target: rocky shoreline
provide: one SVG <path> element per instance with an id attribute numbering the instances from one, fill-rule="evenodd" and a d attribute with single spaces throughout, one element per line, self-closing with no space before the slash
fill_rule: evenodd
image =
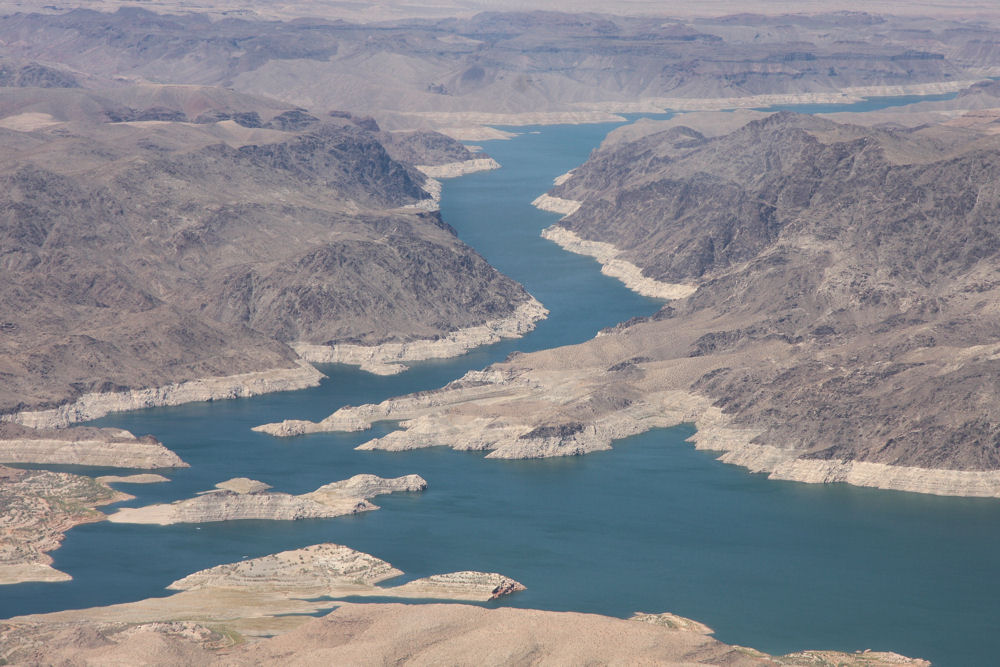
<path id="1" fill-rule="evenodd" d="M 541 235 L 569 252 L 593 257 L 602 265 L 601 273 L 619 280 L 627 287 L 640 295 L 652 298 L 667 300 L 686 298 L 697 290 L 696 286 L 690 285 L 666 283 L 645 276 L 640 268 L 634 264 L 620 258 L 621 251 L 609 243 L 582 239 L 572 231 L 558 225 L 553 225 L 543 230 Z"/>
<path id="2" fill-rule="evenodd" d="M 420 657 L 431 664 L 466 663 L 471 657 L 477 665 L 522 663 L 526 654 L 572 664 L 583 661 L 633 661 L 652 664 L 811 665 L 904 665 L 928 667 L 928 662 L 887 652 L 804 651 L 776 657 L 745 647 L 727 645 L 711 637 L 713 630 L 700 622 L 670 613 L 635 613 L 629 620 L 591 614 L 449 604 L 349 603 L 344 598 L 381 597 L 407 602 L 434 599 L 485 603 L 526 589 L 521 583 L 503 574 L 468 571 L 432 575 L 392 587 L 382 583 L 405 574 L 384 560 L 339 544 L 324 543 L 211 567 L 179 579 L 168 586 L 171 595 L 103 607 L 22 616 L 0 622 L 0 660 L 6 663 L 61 664 L 63 657 L 114 664 L 269 664 L 305 654 L 338 664 L 368 664 Z"/>
<path id="3" fill-rule="evenodd" d="M 439 165 L 418 165 L 415 167 L 431 179 L 445 179 L 458 177 L 476 172 L 500 169 L 501 165 L 492 158 L 475 158 L 468 160 L 452 162 Z"/>
<path id="4" fill-rule="evenodd" d="M 556 424 L 550 420 L 556 405 L 567 406 L 583 400 L 593 402 L 593 387 L 614 384 L 615 378 L 603 369 L 549 370 L 501 369 L 473 370 L 440 390 L 390 399 L 378 404 L 343 407 L 320 422 L 291 420 L 258 426 L 254 430 L 284 437 L 320 432 L 363 431 L 380 421 L 399 421 L 401 429 L 359 445 L 358 450 L 404 451 L 433 446 L 447 446 L 457 450 L 487 452 L 487 458 L 522 459 L 573 456 L 611 449 L 615 441 L 653 429 L 693 423 L 698 431 L 689 439 L 699 449 L 718 452 L 720 462 L 746 467 L 750 472 L 767 474 L 770 479 L 814 483 L 848 483 L 852 485 L 945 496 L 1000 497 L 1000 472 L 921 468 L 870 462 L 816 459 L 794 449 L 755 443 L 762 431 L 738 425 L 708 398 L 684 387 L 682 380 L 691 372 L 664 362 L 648 365 L 641 361 L 626 364 L 624 370 L 659 378 L 678 378 L 671 381 L 615 387 L 624 400 L 619 408 Z M 572 347 L 555 351 L 559 356 L 574 354 Z"/>
<path id="5" fill-rule="evenodd" d="M 19 617 L 9 620 L 13 624 L 40 624 L 51 627 L 55 624 L 89 622 L 112 623 L 146 623 L 196 620 L 222 626 L 247 637 L 267 637 L 302 625 L 318 613 L 327 612 L 340 604 L 338 600 L 349 597 L 385 597 L 403 600 L 436 599 L 476 602 L 484 602 L 525 590 L 522 584 L 501 574 L 467 571 L 440 574 L 414 580 L 396 587 L 378 585 L 405 573 L 376 557 L 338 544 L 325 543 L 216 566 L 193 573 L 170 584 L 171 595 L 95 608 L 63 611 Z"/>
<path id="6" fill-rule="evenodd" d="M 855 86 L 820 92 L 776 93 L 740 96 L 696 98 L 692 97 L 667 97 L 649 98 L 636 102 L 607 102 L 587 104 L 587 108 L 611 113 L 662 113 L 672 111 L 709 111 L 735 109 L 750 109 L 774 106 L 809 104 L 850 104 L 860 102 L 869 97 L 916 96 L 958 92 L 984 79 L 967 79 L 959 81 L 943 81 L 911 84 L 891 85 Z"/>
<path id="7" fill-rule="evenodd" d="M 622 122 L 627 119 L 615 113 L 602 110 L 595 104 L 587 107 L 594 107 L 584 110 L 502 113 L 483 111 L 435 111 L 389 112 L 385 116 L 401 119 L 406 126 L 424 123 L 431 123 L 437 131 L 447 134 L 449 126 L 467 129 L 472 126 L 512 126 Z"/>
<path id="8" fill-rule="evenodd" d="M 167 504 L 159 504 L 136 508 L 124 508 L 106 518 L 112 523 L 171 525 L 179 523 L 196 523 L 252 519 L 261 520 L 297 520 L 307 518 L 329 518 L 379 509 L 369 499 L 386 493 L 423 491 L 428 483 L 416 474 L 392 479 L 385 479 L 371 475 L 357 475 L 349 479 L 325 485 L 312 492 L 300 495 L 270 491 L 270 486 L 262 482 L 245 478 L 236 478 L 217 484 L 215 489 L 200 493 L 196 497 Z"/>
<path id="9" fill-rule="evenodd" d="M 52 568 L 52 558 L 47 554 L 59 547 L 65 532 L 76 525 L 103 520 L 104 516 L 96 507 L 132 498 L 90 478 L 66 473 L 13 469 L 0 466 L 0 507 L 4 508 L 0 516 L 0 585 L 28 582 L 50 582 L 71 580 L 70 575 Z"/>
<path id="10" fill-rule="evenodd" d="M 636 101 L 578 102 L 576 111 L 502 113 L 471 111 L 454 111 L 390 112 L 389 116 L 400 119 L 404 124 L 429 123 L 438 131 L 445 134 L 454 134 L 464 140 L 479 140 L 499 138 L 490 132 L 496 126 L 508 126 L 603 123 L 626 120 L 620 114 L 730 110 L 805 104 L 853 104 L 871 97 L 944 94 L 959 91 L 984 79 L 964 79 L 957 81 L 945 81 L 892 85 L 854 86 L 818 92 L 776 93 L 736 96 L 704 97 L 651 97 Z"/>
<path id="11" fill-rule="evenodd" d="M 307 363 L 298 361 L 296 366 L 228 376 L 198 379 L 157 387 L 117 392 L 87 393 L 74 401 L 49 410 L 26 411 L 0 416 L 0 421 L 9 421 L 33 428 L 62 428 L 74 423 L 93 420 L 111 413 L 145 408 L 180 405 L 184 403 L 248 397 L 266 393 L 302 389 L 317 386 L 324 375 Z"/>
<path id="12" fill-rule="evenodd" d="M 476 347 L 495 343 L 504 338 L 514 338 L 522 336 L 533 329 L 536 322 L 544 318 L 549 311 L 533 297 L 519 305 L 511 315 L 488 321 L 484 324 L 454 331 L 443 337 L 435 340 L 419 340 L 401 343 L 388 343 L 372 346 L 347 344 L 321 345 L 300 342 L 291 344 L 293 348 L 304 360 L 314 363 L 339 363 L 359 366 L 361 370 L 380 375 L 398 374 L 408 369 L 405 363 L 458 356 Z"/>
<path id="13" fill-rule="evenodd" d="M 619 257 L 622 252 L 610 243 L 586 240 L 569 230 L 556 224 L 543 230 L 541 236 L 555 243 L 567 251 L 592 257 L 602 265 L 601 273 L 624 283 L 626 287 L 643 296 L 667 300 L 684 298 L 696 292 L 697 286 L 666 283 L 645 276 L 638 266 Z M 532 205 L 541 210 L 562 214 L 564 217 L 574 214 L 580 207 L 583 202 L 556 197 L 545 193 L 533 200 Z M 571 179 L 574 172 L 570 171 L 553 179 L 556 186 L 561 185 Z"/>
<path id="14" fill-rule="evenodd" d="M 138 438 L 123 429 L 54 429 L 38 430 L 22 427 L 15 435 L 10 427 L 15 425 L 0 425 L 0 463 L 39 464 L 58 464 L 139 469 L 180 468 L 189 466 L 181 458 L 150 436 Z"/>

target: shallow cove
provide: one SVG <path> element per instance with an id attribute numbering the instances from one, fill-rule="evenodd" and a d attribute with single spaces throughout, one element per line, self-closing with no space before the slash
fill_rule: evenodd
<path id="1" fill-rule="evenodd" d="M 534 210 L 528 202 L 549 188 L 552 178 L 580 164 L 613 125 L 536 127 L 509 141 L 483 144 L 505 168 L 445 182 L 443 217 L 493 264 L 523 284 L 553 312 L 529 337 L 496 345 L 455 360 L 423 363 L 401 376 L 375 377 L 344 367 L 325 369 L 331 377 L 314 390 L 113 415 L 98 422 L 158 436 L 193 467 L 169 473 L 170 484 L 119 487 L 139 496 L 130 506 L 184 498 L 233 476 L 250 476 L 294 494 L 361 472 L 390 476 L 417 472 L 430 482 L 426 493 L 376 498 L 382 510 L 353 517 L 295 522 L 240 522 L 162 527 L 95 524 L 76 527 L 53 555 L 56 567 L 74 575 L 71 583 L 7 586 L 0 590 L 0 616 L 99 605 L 165 594 L 164 585 L 197 569 L 324 541 L 338 542 L 382 557 L 414 577 L 461 569 L 497 571 L 524 582 L 529 587 L 503 604 L 627 615 L 636 610 L 674 612 L 710 624 L 721 640 L 781 653 L 803 648 L 888 649 L 933 660 L 940 665 L 991 664 L 1000 650 L 996 622 L 1000 585 L 993 574 L 1000 557 L 1000 501 L 942 498 L 847 487 L 774 482 L 719 463 L 683 442 L 691 428 L 660 430 L 617 442 L 614 450 L 577 458 L 540 461 L 499 461 L 441 448 L 401 453 L 355 452 L 352 447 L 383 432 L 324 434 L 282 441 L 248 431 L 251 426 L 285 418 L 321 419 L 338 407 L 434 387 L 517 350 L 531 350 L 585 340 L 606 325 L 656 311 L 659 303 L 639 297 L 600 273 L 595 261 L 563 251 L 537 234 L 559 216 Z"/>

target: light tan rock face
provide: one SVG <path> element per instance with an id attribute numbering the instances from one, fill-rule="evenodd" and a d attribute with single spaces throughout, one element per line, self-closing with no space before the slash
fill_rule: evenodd
<path id="1" fill-rule="evenodd" d="M 677 630 L 682 630 L 696 632 L 701 634 L 710 635 L 714 633 L 712 629 L 705 625 L 699 622 L 667 612 L 656 614 L 637 612 L 628 620 L 642 622 Z"/>
<path id="2" fill-rule="evenodd" d="M 207 665 L 214 659 L 212 651 L 231 647 L 241 639 L 238 635 L 214 630 L 193 621 L 157 622 L 135 624 L 125 623 L 93 623 L 82 621 L 69 623 L 12 624 L 0 622 L 0 659 L 9 664 L 111 665 Z"/>
<path id="3" fill-rule="evenodd" d="M 393 587 L 381 587 L 375 585 L 404 573 L 388 563 L 370 555 L 337 544 L 322 544 L 219 566 L 198 572 L 172 583 L 167 589 L 182 591 L 221 589 L 261 593 L 279 592 L 286 596 L 304 597 L 385 596 L 403 598 L 429 598 L 478 601 L 495 599 L 526 589 L 518 582 L 501 574 L 466 571 L 434 575 Z"/>
<path id="4" fill-rule="evenodd" d="M 470 571 L 464 571 L 432 576 L 412 581 L 392 589 L 393 593 L 402 597 L 448 599 L 497 599 L 526 589 L 524 585 L 514 580 L 499 574 Z"/>
<path id="5" fill-rule="evenodd" d="M 584 240 L 568 229 L 556 226 L 543 229 L 542 236 L 570 252 L 593 257 L 602 265 L 601 272 L 605 275 L 618 279 L 630 289 L 641 295 L 653 298 L 668 300 L 686 298 L 697 290 L 696 285 L 668 283 L 645 276 L 639 266 L 618 257 L 622 253 L 610 243 Z M 572 213 L 571 207 L 565 207 L 566 213 Z"/>
<path id="6" fill-rule="evenodd" d="M 891 653 L 811 651 L 776 657 L 745 647 L 729 646 L 709 637 L 713 631 L 699 622 L 669 613 L 637 613 L 630 621 L 595 615 L 507 608 L 494 609 L 452 604 L 359 604 L 336 602 L 335 598 L 369 596 L 487 601 L 525 589 L 519 582 L 499 574 L 467 571 L 435 575 L 394 587 L 376 585 L 403 573 L 382 560 L 338 544 L 322 544 L 205 569 L 170 584 L 173 595 L 106 607 L 21 617 L 0 624 L 0 659 L 16 664 L 123 664 L 306 664 L 523 664 L 645 664 L 812 665 L 847 666 L 904 665 L 928 667 L 928 662 Z M 335 607 L 323 620 L 311 616 Z"/>
<path id="7" fill-rule="evenodd" d="M 535 458 L 574 455 L 610 449 L 612 441 L 656 427 L 670 426 L 693 420 L 704 406 L 675 391 L 641 397 L 633 388 L 620 387 L 626 392 L 619 394 L 615 384 L 607 385 L 608 379 L 582 369 L 549 369 L 537 372 L 496 365 L 485 371 L 472 371 L 440 390 L 356 407 L 344 407 L 320 423 L 288 421 L 271 427 L 271 432 L 299 433 L 346 430 L 363 430 L 376 421 L 399 420 L 403 429 L 360 445 L 358 449 L 398 451 L 444 445 L 462 450 L 487 451 L 490 458 Z M 598 415 L 593 414 L 595 405 L 606 408 Z M 590 408 L 589 418 L 583 411 Z"/>
<path id="8" fill-rule="evenodd" d="M 545 318 L 549 311 L 533 297 L 517 306 L 511 315 L 490 320 L 483 324 L 454 331 L 440 338 L 397 343 L 388 343 L 370 346 L 349 344 L 323 345 L 304 343 L 295 343 L 291 346 L 305 360 L 316 363 L 340 363 L 360 366 L 362 370 L 380 375 L 391 375 L 405 371 L 409 362 L 458 356 L 476 347 L 498 342 L 502 339 L 520 337 L 534 329 L 536 322 Z"/>
<path id="9" fill-rule="evenodd" d="M 333 591 L 342 590 L 346 587 L 366 588 L 385 580 L 401 575 L 402 571 L 375 557 L 343 546 L 332 544 L 321 544 L 300 549 L 218 566 L 197 572 L 172 583 L 166 588 L 179 591 L 211 588 L 294 591 L 298 595 L 329 595 Z"/>
<path id="10" fill-rule="evenodd" d="M 187 467 L 187 464 L 153 437 L 137 438 L 127 431 L 119 429 L 78 428 L 37 430 L 8 423 L 0 425 L 0 462 L 9 463 L 60 464 L 146 469 Z"/>
<path id="11" fill-rule="evenodd" d="M 31 581 L 68 581 L 70 576 L 51 567 L 52 560 L 46 553 L 58 548 L 65 532 L 76 525 L 101 520 L 104 516 L 95 507 L 131 498 L 91 478 L 64 473 L 12 469 L 0 466 L 0 584 L 10 584 Z"/>
<path id="12" fill-rule="evenodd" d="M 97 477 L 96 482 L 104 484 L 122 483 L 133 484 L 148 484 L 153 483 L 170 482 L 169 478 L 159 474 L 145 473 L 146 474 L 124 475 L 126 476 L 110 475 Z"/>
<path id="13" fill-rule="evenodd" d="M 248 519 L 271 520 L 296 520 L 306 518 L 334 517 L 378 509 L 369 498 L 388 493 L 421 491 L 426 488 L 426 483 L 420 476 L 412 475 L 391 479 L 380 478 L 373 475 L 358 475 L 347 480 L 326 485 L 312 492 L 296 496 L 285 493 L 269 491 L 270 486 L 258 481 L 240 477 L 217 484 L 217 489 L 204 492 L 196 497 L 167 504 L 160 504 L 137 508 L 124 508 L 109 516 L 108 520 L 115 523 L 154 524 L 163 525 Z"/>
<path id="14" fill-rule="evenodd" d="M 416 168 L 430 178 L 441 179 L 453 178 L 472 173 L 497 169 L 502 166 L 493 158 L 472 158 L 474 159 L 453 162 L 437 165 L 417 165 Z"/>
<path id="15" fill-rule="evenodd" d="M 845 666 L 905 665 L 928 667 L 930 663 L 889 653 L 805 652 L 777 658 L 752 649 L 727 645 L 703 634 L 699 629 L 676 628 L 588 614 L 507 608 L 489 609 L 460 605 L 349 604 L 340 607 L 329 615 L 271 641 L 245 646 L 226 656 L 236 664 L 248 661 L 268 662 L 280 657 L 295 665 L 344 664 L 373 665 L 390 663 L 427 665 L 452 664 L 499 665 L 527 664 L 576 665 L 582 664 L 651 665 L 792 665 Z"/>
<path id="16" fill-rule="evenodd" d="M 0 419 L 35 428 L 61 428 L 77 422 L 93 420 L 110 413 L 153 407 L 178 405 L 182 403 L 247 397 L 273 392 L 300 389 L 317 386 L 324 375 L 304 361 L 293 367 L 221 377 L 205 378 L 158 387 L 120 392 L 92 393 L 83 395 L 74 402 L 50 410 L 24 411 L 4 416 Z"/>
<path id="17" fill-rule="evenodd" d="M 461 450 L 486 451 L 489 458 L 533 458 L 574 455 L 609 449 L 615 440 L 656 428 L 694 422 L 698 430 L 691 439 L 697 448 L 720 452 L 720 460 L 778 479 L 814 483 L 847 482 L 855 485 L 942 495 L 1000 497 L 1000 473 L 993 471 L 963 471 L 867 462 L 804 458 L 799 450 L 757 443 L 763 428 L 739 424 L 689 385 L 714 369 L 740 362 L 740 355 L 730 354 L 654 361 L 636 353 L 649 348 L 657 329 L 654 322 L 631 326 L 631 342 L 611 333 L 577 346 L 527 355 L 482 371 L 473 371 L 439 390 L 386 400 L 381 403 L 342 408 L 320 422 L 290 420 L 258 428 L 279 436 L 328 431 L 361 431 L 380 421 L 400 421 L 401 429 L 359 445 L 359 449 L 395 451 L 442 445 Z M 786 351 L 780 342 L 763 350 L 769 359 L 779 360 Z M 690 341 L 678 336 L 669 345 L 683 348 Z"/>
<path id="18" fill-rule="evenodd" d="M 542 194 L 532 201 L 532 205 L 541 210 L 560 214 L 567 216 L 577 211 L 581 205 L 580 201 L 573 200 L 556 197 L 548 194 Z"/>

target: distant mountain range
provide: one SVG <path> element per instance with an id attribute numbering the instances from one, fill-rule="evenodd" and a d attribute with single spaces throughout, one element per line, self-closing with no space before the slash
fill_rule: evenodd
<path id="1" fill-rule="evenodd" d="M 226 86 L 314 109 L 334 108 L 371 114 L 390 127 L 411 126 L 420 120 L 414 113 L 469 112 L 512 113 L 627 108 L 663 98 L 719 98 L 782 94 L 825 93 L 858 87 L 887 87 L 965 81 L 1000 72 L 1000 35 L 989 24 L 845 13 L 769 17 L 746 14 L 713 19 L 670 19 L 548 12 L 482 13 L 472 17 L 359 24 L 313 19 L 279 22 L 234 17 L 211 21 L 203 15 L 160 15 L 137 8 L 123 8 L 111 14 L 79 9 L 55 14 L 11 14 L 0 18 L 0 56 L 54 64 L 86 85 L 142 81 Z"/>

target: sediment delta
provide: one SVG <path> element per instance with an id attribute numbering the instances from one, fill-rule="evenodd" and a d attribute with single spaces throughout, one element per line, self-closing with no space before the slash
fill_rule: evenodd
<path id="1" fill-rule="evenodd" d="M 295 495 L 272 491 L 270 486 L 262 482 L 245 478 L 236 478 L 217 484 L 215 489 L 203 492 L 196 497 L 167 504 L 159 504 L 136 508 L 123 508 L 107 518 L 112 523 L 152 524 L 164 525 L 250 519 L 267 520 L 297 520 L 307 518 L 328 518 L 378 509 L 369 499 L 386 493 L 423 491 L 427 482 L 415 474 L 387 480 L 373 475 L 357 475 L 349 479 L 325 485 L 310 493 Z"/>

